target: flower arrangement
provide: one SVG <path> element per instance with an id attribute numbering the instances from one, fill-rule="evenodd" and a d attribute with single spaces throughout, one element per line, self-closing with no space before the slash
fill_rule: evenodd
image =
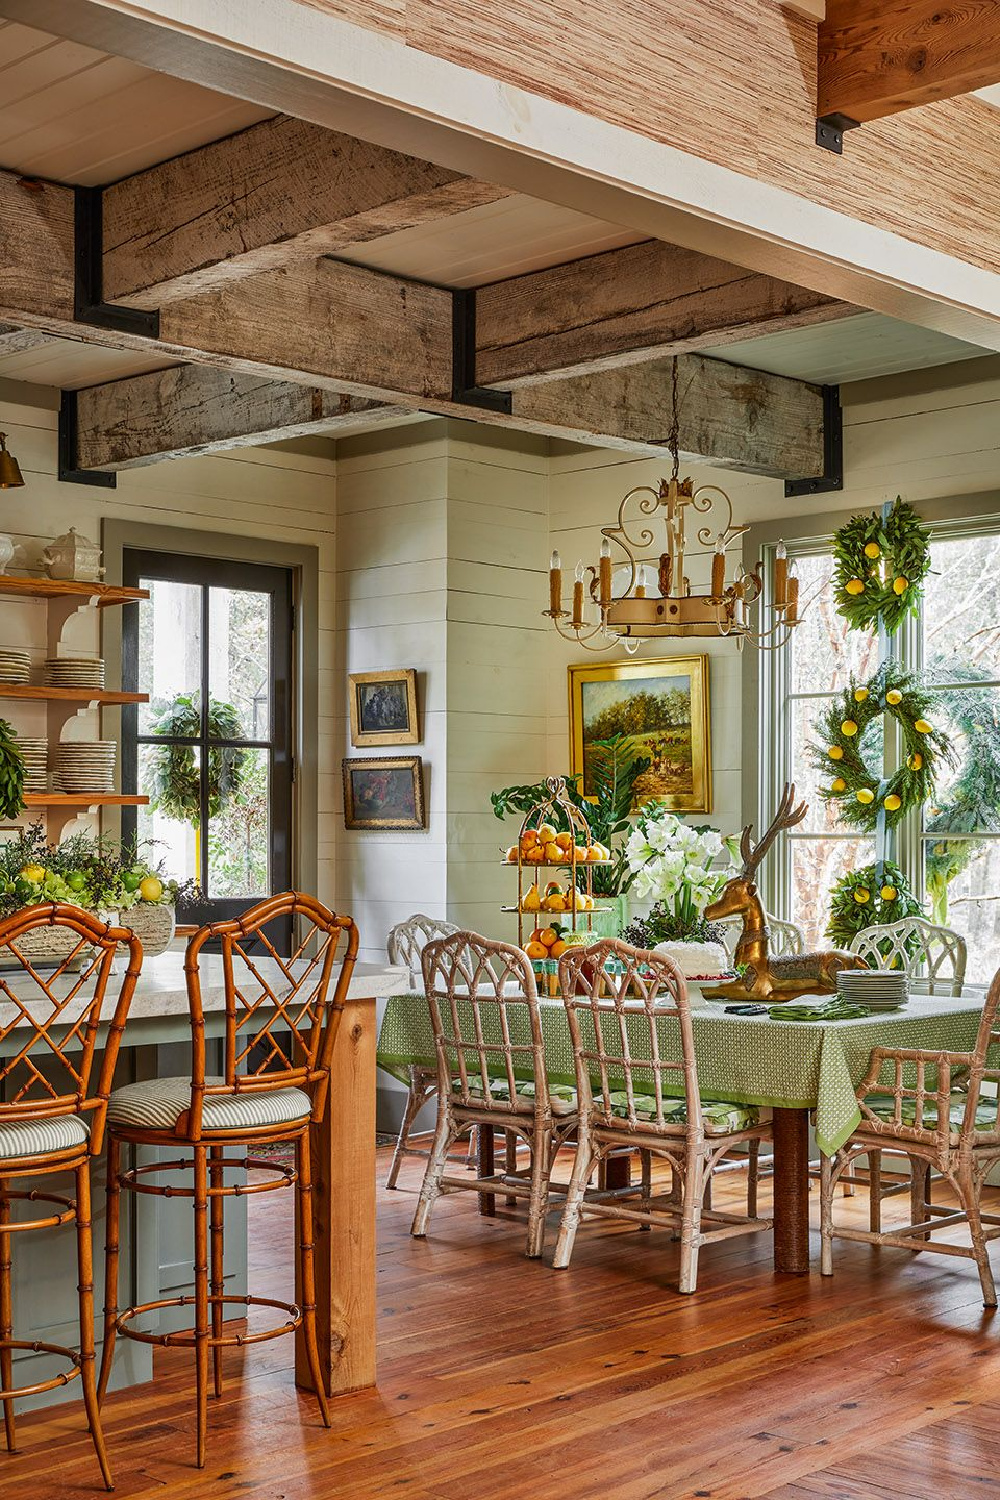
<path id="1" fill-rule="evenodd" d="M 705 941 L 717 938 L 717 929 L 703 919 L 704 908 L 718 895 L 728 877 L 727 867 L 713 868 L 726 846 L 720 834 L 712 828 L 688 826 L 658 803 L 642 807 L 635 827 L 626 844 L 626 860 L 634 876 L 632 891 L 640 898 L 653 897 L 655 903 L 649 917 L 625 930 L 625 941 L 634 942 L 638 932 L 630 936 L 633 928 L 643 927 L 643 946 L 651 945 L 644 941 Z"/>
<path id="2" fill-rule="evenodd" d="M 49 901 L 67 902 L 95 911 L 125 912 L 137 906 L 175 905 L 178 899 L 193 900 L 200 894 L 194 881 L 178 882 L 108 836 L 74 835 L 61 844 L 50 843 L 41 824 L 33 824 L 0 848 L 0 918 L 23 907 Z"/>

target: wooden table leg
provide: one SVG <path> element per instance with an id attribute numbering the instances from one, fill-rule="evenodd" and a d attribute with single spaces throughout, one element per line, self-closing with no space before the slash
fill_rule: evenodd
<path id="1" fill-rule="evenodd" d="M 331 1396 L 374 1386 L 376 1377 L 376 1007 L 374 999 L 349 999 L 345 1006 L 333 1055 L 328 1106 L 322 1123 L 313 1129 L 313 1150 L 318 1335 L 321 1359 Z M 301 1388 L 312 1388 L 302 1341 L 296 1334 L 296 1382 Z"/>
<path id="2" fill-rule="evenodd" d="M 808 1110 L 774 1108 L 773 1114 L 774 1176 L 774 1267 L 777 1272 L 803 1274 L 809 1271 L 809 1241 Z"/>
<path id="3" fill-rule="evenodd" d="M 480 1178 L 492 1176 L 495 1170 L 495 1134 L 493 1125 L 481 1124 L 477 1127 L 478 1151 L 478 1174 Z M 492 1193 L 479 1193 L 479 1212 L 485 1216 L 496 1216 L 496 1195 Z"/>
<path id="4" fill-rule="evenodd" d="M 604 1179 L 600 1186 L 610 1191 L 626 1189 L 631 1185 L 631 1152 L 616 1153 L 605 1159 L 602 1164 L 604 1168 Z"/>

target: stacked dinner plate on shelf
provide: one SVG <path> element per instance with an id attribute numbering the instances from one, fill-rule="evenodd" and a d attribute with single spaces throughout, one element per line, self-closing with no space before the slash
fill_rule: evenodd
<path id="1" fill-rule="evenodd" d="M 64 742 L 58 746 L 55 759 L 55 770 L 60 790 L 69 793 L 109 793 L 114 791 L 114 777 L 117 749 L 117 741 L 96 741 L 92 742 Z"/>
<path id="2" fill-rule="evenodd" d="M 69 688 L 87 688 L 99 691 L 103 690 L 105 676 L 103 659 L 92 657 L 57 657 L 46 659 L 44 672 L 46 686 Z"/>
<path id="3" fill-rule="evenodd" d="M 24 791 L 30 793 L 45 793 L 48 789 L 48 740 L 44 737 L 25 737 L 17 735 L 17 746 L 21 753 L 25 764 Z"/>
<path id="4" fill-rule="evenodd" d="M 844 999 L 875 1011 L 898 1009 L 905 1004 L 909 996 L 909 979 L 904 970 L 845 970 L 840 971 L 837 977 L 838 992 Z"/>
<path id="5" fill-rule="evenodd" d="M 24 651 L 8 649 L 0 649 L 0 683 L 7 684 L 24 684 L 28 682 L 30 669 L 30 654 Z"/>

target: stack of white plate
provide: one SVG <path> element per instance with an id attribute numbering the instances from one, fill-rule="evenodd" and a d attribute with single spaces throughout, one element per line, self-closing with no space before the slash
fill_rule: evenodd
<path id="1" fill-rule="evenodd" d="M 13 684 L 24 684 L 28 682 L 30 667 L 30 657 L 28 652 L 8 649 L 0 649 L 0 683 Z"/>
<path id="2" fill-rule="evenodd" d="M 114 791 L 114 775 L 117 751 L 117 741 L 97 741 L 85 743 L 61 743 L 56 751 L 55 768 L 60 788 L 67 793 L 110 792 Z"/>
<path id="3" fill-rule="evenodd" d="M 81 687 L 102 690 L 104 686 L 104 662 L 102 658 L 88 657 L 84 658 L 59 657 L 47 659 L 45 663 L 45 683 L 49 686 L 71 688 Z"/>
<path id="4" fill-rule="evenodd" d="M 845 999 L 873 1010 L 893 1010 L 905 1004 L 909 995 L 909 981 L 906 973 L 899 970 L 841 970 L 837 976 L 838 992 Z"/>
<path id="5" fill-rule="evenodd" d="M 48 762 L 48 743 L 47 738 L 17 736 L 17 745 L 23 757 L 25 769 L 24 792 L 40 793 L 48 790 L 47 766 Z"/>

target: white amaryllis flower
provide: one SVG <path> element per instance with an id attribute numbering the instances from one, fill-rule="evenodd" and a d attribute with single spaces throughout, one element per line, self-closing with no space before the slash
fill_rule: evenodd
<path id="1" fill-rule="evenodd" d="M 626 844 L 626 859 L 634 877 L 632 888 L 637 896 L 672 904 L 679 919 L 687 923 L 698 917 L 718 893 L 727 876 L 725 870 L 711 868 L 725 848 L 720 834 L 714 830 L 699 832 L 663 808 L 653 807 L 642 813 Z"/>

